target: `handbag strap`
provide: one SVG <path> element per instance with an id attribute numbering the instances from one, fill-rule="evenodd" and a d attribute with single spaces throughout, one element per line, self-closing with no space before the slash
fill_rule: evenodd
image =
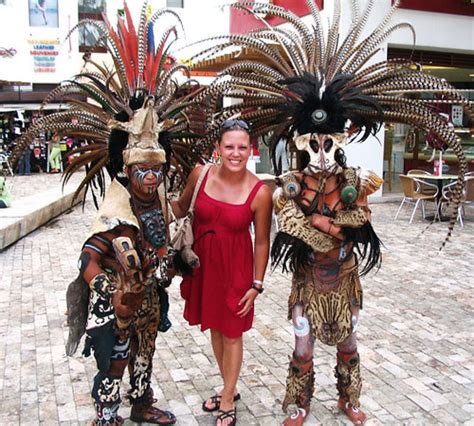
<path id="1" fill-rule="evenodd" d="M 195 201 L 197 197 L 200 187 L 205 176 L 212 164 L 210 163 L 206 163 L 202 168 L 196 183 L 191 201 L 188 211 L 188 213 L 193 213 L 194 209 Z"/>

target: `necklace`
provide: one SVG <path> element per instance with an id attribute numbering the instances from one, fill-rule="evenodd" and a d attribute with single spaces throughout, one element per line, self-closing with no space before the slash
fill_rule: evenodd
<path id="1" fill-rule="evenodd" d="M 130 201 L 132 206 L 132 210 L 136 209 L 139 211 L 141 211 L 149 209 L 155 205 L 158 199 L 158 196 L 156 192 L 153 195 L 150 200 L 146 200 L 146 201 L 141 200 L 131 191 L 129 191 L 131 196 Z"/>

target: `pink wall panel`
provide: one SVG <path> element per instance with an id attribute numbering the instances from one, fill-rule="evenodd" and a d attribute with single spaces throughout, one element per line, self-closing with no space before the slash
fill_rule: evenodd
<path id="1" fill-rule="evenodd" d="M 442 13 L 456 14 L 468 16 L 474 16 L 474 4 L 470 4 L 470 0 L 401 0 L 400 7 L 401 8 Z"/>
<path id="2" fill-rule="evenodd" d="M 230 32 L 240 34 L 248 32 L 250 30 L 263 27 L 262 23 L 251 15 L 243 11 L 238 11 L 232 8 L 230 18 Z M 304 16 L 310 13 L 307 7 L 305 0 L 273 0 L 273 5 L 281 6 L 294 13 L 299 16 Z M 282 20 L 278 18 L 272 17 L 267 20 L 272 26 L 280 24 Z M 316 3 L 321 10 L 323 7 L 324 0 L 316 0 Z"/>

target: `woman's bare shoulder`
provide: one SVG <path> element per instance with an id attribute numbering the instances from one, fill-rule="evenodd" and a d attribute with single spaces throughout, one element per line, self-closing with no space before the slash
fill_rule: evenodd
<path id="1" fill-rule="evenodd" d="M 247 171 L 247 178 L 249 183 L 252 187 L 256 184 L 262 180 L 255 174 L 248 170 Z"/>
<path id="2" fill-rule="evenodd" d="M 267 184 L 263 183 L 258 190 L 255 196 L 255 197 L 254 201 L 258 204 L 267 204 L 272 205 L 272 192 L 270 188 Z M 263 181 L 257 178 L 256 183 L 260 182 L 264 182 Z"/>
<path id="3" fill-rule="evenodd" d="M 188 182 L 194 186 L 198 179 L 203 169 L 204 165 L 200 164 L 198 164 L 191 172 L 188 177 Z M 213 166 L 209 167 L 212 168 L 213 168 Z"/>

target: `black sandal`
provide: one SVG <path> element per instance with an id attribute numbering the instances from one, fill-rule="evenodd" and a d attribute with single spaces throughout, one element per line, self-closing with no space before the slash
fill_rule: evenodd
<path id="1" fill-rule="evenodd" d="M 221 395 L 216 394 L 216 395 L 211 396 L 209 399 L 205 400 L 202 404 L 202 410 L 206 412 L 213 412 L 219 410 L 220 406 Z M 239 401 L 241 397 L 240 393 L 238 393 L 234 396 L 233 400 L 234 402 Z M 210 402 L 215 405 L 211 408 L 207 407 L 206 403 Z"/>
<path id="2" fill-rule="evenodd" d="M 229 426 L 235 426 L 237 422 L 237 418 L 236 413 L 237 409 L 235 408 L 228 411 L 219 410 L 216 419 L 216 424 L 217 426 L 217 421 L 221 420 L 221 424 L 225 419 L 230 418 L 231 422 L 226 425 Z"/>
<path id="3" fill-rule="evenodd" d="M 173 413 L 151 406 L 144 412 L 136 414 L 132 412 L 130 416 L 130 420 L 136 423 L 146 423 L 162 425 L 174 425 L 176 422 L 176 418 Z"/>

